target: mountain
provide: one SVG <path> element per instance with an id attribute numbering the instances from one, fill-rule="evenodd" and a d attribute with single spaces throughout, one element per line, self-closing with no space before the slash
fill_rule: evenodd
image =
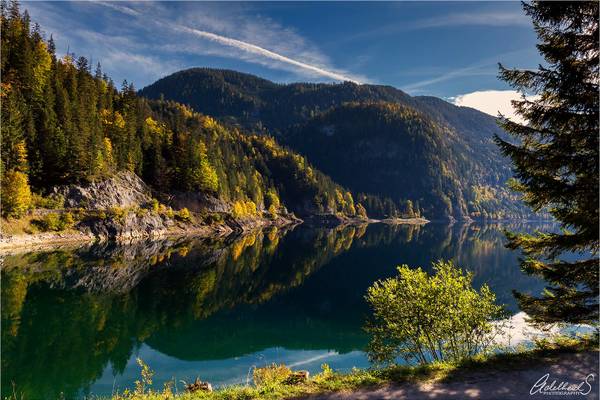
<path id="1" fill-rule="evenodd" d="M 356 216 L 366 218 L 364 209 L 354 202 L 352 193 L 315 168 L 302 156 L 268 136 L 248 134 L 234 127 L 226 126 L 206 114 L 214 110 L 208 106 L 202 114 L 172 100 L 150 100 L 138 96 L 133 86 L 125 82 L 119 90 L 98 64 L 94 73 L 86 57 L 76 57 L 71 53 L 61 58 L 57 57 L 52 36 L 46 41 L 38 25 L 33 26 L 26 12 L 20 13 L 18 2 L 12 2 L 8 11 L 3 4 L 0 22 L 3 33 L 1 39 L 1 59 L 2 141 L 0 174 L 3 191 L 2 216 L 19 218 L 32 208 L 51 208 L 64 211 L 64 201 L 44 197 L 56 192 L 54 187 L 104 181 L 122 171 L 136 174 L 150 185 L 158 199 L 169 202 L 181 198 L 218 203 L 218 212 L 229 212 L 237 219 L 257 217 L 274 218 L 292 211 L 302 216 L 325 213 L 346 217 Z M 252 93 L 256 88 L 265 86 L 267 81 L 242 79 L 236 83 L 236 88 Z M 247 100 L 234 98 L 227 106 L 236 109 Z"/>
<path id="2" fill-rule="evenodd" d="M 258 77 L 234 71 L 194 68 L 170 75 L 139 91 L 140 95 L 149 98 L 168 98 L 210 114 L 226 124 L 257 132 L 271 134 L 288 146 L 306 156 L 309 162 L 358 195 L 358 201 L 369 204 L 369 195 L 388 197 L 402 209 L 417 209 L 432 218 L 505 218 L 529 216 L 529 211 L 504 185 L 511 176 L 510 162 L 501 155 L 493 140 L 494 135 L 507 136 L 496 124 L 495 118 L 471 108 L 459 107 L 434 97 L 421 96 L 413 97 L 393 87 L 376 85 L 360 85 L 348 82 L 337 84 L 315 84 L 309 83 L 277 84 Z"/>

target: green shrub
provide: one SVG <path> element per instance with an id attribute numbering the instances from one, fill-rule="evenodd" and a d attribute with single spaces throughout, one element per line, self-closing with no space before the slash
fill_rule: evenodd
<path id="1" fill-rule="evenodd" d="M 204 219 L 205 223 L 206 223 L 210 225 L 214 225 L 223 223 L 224 219 L 222 214 L 218 213 L 212 213 L 207 215 Z"/>
<path id="2" fill-rule="evenodd" d="M 277 364 L 273 363 L 271 365 L 259 368 L 255 368 L 253 372 L 253 380 L 255 385 L 261 387 L 269 387 L 282 384 L 289 378 L 292 373 L 291 369 L 283 364 Z"/>
<path id="3" fill-rule="evenodd" d="M 433 361 L 459 361 L 476 355 L 489 349 L 495 335 L 501 332 L 502 324 L 493 322 L 506 316 L 502 306 L 495 305 L 495 294 L 484 284 L 478 292 L 472 286 L 473 273 L 464 272 L 450 262 L 440 261 L 432 265 L 436 273 L 430 276 L 420 268 L 412 269 L 405 265 L 398 267 L 398 276 L 377 282 L 369 288 L 366 298 L 373 310 L 373 317 L 365 329 L 372 335 L 368 350 L 369 359 L 374 362 L 393 363 L 399 356 L 411 363 L 427 364 Z"/>
<path id="4" fill-rule="evenodd" d="M 36 220 L 35 223 L 41 230 L 46 231 L 62 231 L 70 228 L 74 225 L 75 221 L 74 216 L 69 212 L 61 214 L 53 213 L 49 213 L 44 216 L 41 220 Z"/>
<path id="5" fill-rule="evenodd" d="M 52 194 L 46 197 L 39 194 L 33 193 L 33 205 L 35 208 L 52 209 L 60 209 L 64 207 L 65 200 L 63 196 L 58 194 Z"/>
<path id="6" fill-rule="evenodd" d="M 41 220 L 40 219 L 38 224 L 40 228 L 44 231 L 57 231 L 59 230 L 59 226 L 60 220 L 59 215 L 55 213 L 48 213 L 50 214 L 46 214 Z"/>
<path id="7" fill-rule="evenodd" d="M 175 218 L 181 221 L 191 222 L 191 215 L 188 209 L 184 207 L 176 213 Z"/>
<path id="8" fill-rule="evenodd" d="M 154 212 L 158 212 L 159 210 L 160 204 L 158 200 L 156 199 L 152 199 L 151 204 L 151 210 Z"/>
<path id="9" fill-rule="evenodd" d="M 60 219 L 60 223 L 59 227 L 61 230 L 68 229 L 74 226 L 75 220 L 71 212 L 66 212 L 61 215 Z"/>
<path id="10" fill-rule="evenodd" d="M 108 210 L 108 214 L 109 216 L 117 221 L 123 222 L 125 218 L 125 217 L 128 213 L 128 210 L 117 206 L 118 207 L 113 207 Z"/>

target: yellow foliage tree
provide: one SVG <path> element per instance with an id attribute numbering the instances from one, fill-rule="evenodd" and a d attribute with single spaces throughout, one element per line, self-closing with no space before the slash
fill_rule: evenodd
<path id="1" fill-rule="evenodd" d="M 2 191 L 1 195 L 2 205 L 2 214 L 6 217 L 11 217 L 20 218 L 30 208 L 32 200 L 32 193 L 28 182 L 28 178 L 26 174 L 22 172 L 13 170 L 6 173 L 2 182 Z"/>
<path id="2" fill-rule="evenodd" d="M 219 183 L 216 171 L 210 163 L 208 159 L 206 146 L 203 142 L 199 142 L 199 166 L 192 171 L 192 179 L 198 187 L 199 190 L 212 192 L 216 193 L 218 191 Z"/>
<path id="3" fill-rule="evenodd" d="M 25 142 L 23 140 L 15 144 L 14 148 L 14 152 L 16 156 L 16 170 L 20 172 L 28 172 L 28 163 L 27 150 Z"/>
<path id="4" fill-rule="evenodd" d="M 364 219 L 366 219 L 368 218 L 366 210 L 362 204 L 358 203 L 357 202 L 355 209 L 356 207 L 356 215 Z"/>
<path id="5" fill-rule="evenodd" d="M 203 122 L 203 127 L 207 129 L 213 129 L 217 127 L 218 125 L 218 123 L 212 118 L 208 116 L 205 116 L 203 119 L 202 124 Z"/>
<path id="6" fill-rule="evenodd" d="M 35 64 L 33 67 L 33 80 L 32 87 L 34 95 L 37 99 L 42 99 L 45 86 L 48 82 L 48 78 L 51 67 L 51 58 L 46 45 L 43 40 L 38 41 L 34 50 L 34 56 Z"/>
<path id="7" fill-rule="evenodd" d="M 240 200 L 235 202 L 234 203 L 232 209 L 232 214 L 234 218 L 241 218 L 253 215 L 256 215 L 257 211 L 256 205 L 253 201 L 249 200 L 244 201 Z"/>

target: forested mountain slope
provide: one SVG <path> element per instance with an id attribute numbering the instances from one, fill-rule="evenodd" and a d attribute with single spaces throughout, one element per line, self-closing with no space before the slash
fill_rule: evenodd
<path id="1" fill-rule="evenodd" d="M 311 166 L 305 158 L 281 146 L 270 136 L 247 135 L 235 128 L 227 128 L 212 118 L 174 101 L 150 100 L 138 97 L 132 84 L 124 82 L 118 90 L 111 79 L 103 74 L 99 63 L 93 72 L 87 59 L 69 54 L 61 58 L 56 55 L 52 36 L 46 40 L 38 24 L 32 24 L 26 11 L 21 13 L 17 1 L 8 5 L 2 1 L 1 19 L 2 129 L 2 161 L 3 215 L 17 217 L 33 206 L 32 193 L 47 194 L 54 185 L 88 182 L 103 179 L 123 170 L 134 172 L 155 190 L 163 193 L 186 192 L 209 194 L 230 205 L 234 216 L 252 215 L 264 210 L 274 214 L 285 207 L 301 215 L 327 212 L 346 216 L 365 215 L 364 209 L 355 203 L 351 193 Z"/>
<path id="2" fill-rule="evenodd" d="M 500 153 L 493 140 L 493 135 L 506 136 L 493 117 L 470 108 L 456 106 L 435 97 L 412 97 L 393 87 L 376 85 L 299 83 L 283 85 L 235 71 L 194 68 L 170 75 L 141 90 L 140 94 L 149 98 L 169 98 L 188 105 L 197 110 L 210 110 L 210 114 L 230 125 L 265 133 L 270 132 L 293 149 L 306 156 L 310 162 L 339 182 L 355 192 L 388 197 L 403 210 L 411 208 L 423 211 L 425 216 L 436 218 L 462 218 L 469 217 L 508 218 L 530 216 L 529 212 L 506 187 L 505 183 L 511 176 L 510 163 Z M 361 194 L 361 201 L 366 204 L 368 200 Z"/>

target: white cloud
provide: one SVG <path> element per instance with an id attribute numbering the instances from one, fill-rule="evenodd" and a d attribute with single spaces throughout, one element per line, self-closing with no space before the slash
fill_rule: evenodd
<path id="1" fill-rule="evenodd" d="M 491 115 L 496 116 L 500 113 L 515 122 L 524 123 L 524 120 L 516 114 L 511 102 L 514 100 L 522 100 L 521 94 L 514 90 L 485 90 L 483 91 L 477 91 L 457 96 L 449 99 L 456 105 L 461 106 L 470 107 Z"/>

